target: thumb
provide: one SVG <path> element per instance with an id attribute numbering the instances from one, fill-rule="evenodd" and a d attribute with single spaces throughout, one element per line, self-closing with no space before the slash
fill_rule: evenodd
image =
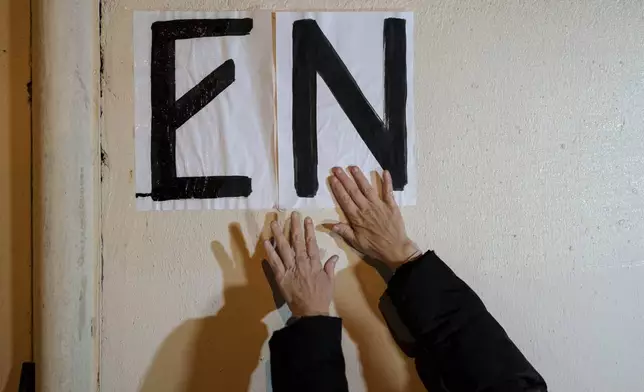
<path id="1" fill-rule="evenodd" d="M 334 272 L 338 259 L 339 259 L 337 255 L 333 256 L 327 260 L 324 266 L 324 270 L 327 275 L 332 278 L 334 277 Z"/>
<path id="2" fill-rule="evenodd" d="M 332 231 L 342 237 L 345 241 L 351 245 L 354 243 L 355 239 L 355 234 L 353 230 L 348 224 L 342 223 L 337 223 L 332 227 Z"/>

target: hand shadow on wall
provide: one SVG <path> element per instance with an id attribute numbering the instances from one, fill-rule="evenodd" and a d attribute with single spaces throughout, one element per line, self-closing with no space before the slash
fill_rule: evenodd
<path id="1" fill-rule="evenodd" d="M 325 223 L 317 227 L 318 231 L 331 235 L 338 247 L 344 251 L 349 261 L 349 266 L 336 275 L 334 302 L 337 313 L 343 320 L 343 325 L 349 336 L 356 345 L 366 387 L 368 392 L 393 392 L 397 391 L 418 392 L 426 390 L 416 371 L 413 358 L 407 356 L 413 351 L 410 334 L 400 328 L 402 324 L 384 294 L 386 288 L 386 284 L 393 274 L 379 261 L 363 258 L 342 239 L 330 230 L 331 224 Z M 382 180 L 378 173 L 371 172 L 371 182 L 378 192 L 382 195 Z M 337 206 L 336 211 L 340 217 L 344 219 L 344 212 Z M 387 314 L 386 322 L 383 312 Z M 396 340 L 392 334 L 396 332 Z M 387 325 L 388 320 L 392 330 Z"/>
<path id="2" fill-rule="evenodd" d="M 212 251 L 221 268 L 225 290 L 223 295 L 224 305 L 214 316 L 186 321 L 166 339 L 157 353 L 141 387 L 141 392 L 178 391 L 192 392 L 209 391 L 245 391 L 249 388 L 252 374 L 262 360 L 261 349 L 269 335 L 266 326 L 261 320 L 270 312 L 280 307 L 283 301 L 278 295 L 274 295 L 268 282 L 274 281 L 266 260 L 262 242 L 266 237 L 260 236 L 252 254 L 248 250 L 240 225 L 235 222 L 229 226 L 231 244 L 231 256 L 219 241 L 212 241 Z M 264 228 L 276 217 L 270 214 L 266 218 Z"/>
<path id="3" fill-rule="evenodd" d="M 426 391 L 416 372 L 413 359 L 406 356 L 396 342 L 385 321 L 379 307 L 381 298 L 386 288 L 385 282 L 377 270 L 362 260 L 340 239 L 334 236 L 339 247 L 343 249 L 347 255 L 350 266 L 337 274 L 336 279 L 336 294 L 334 298 L 335 307 L 338 314 L 343 320 L 343 325 L 349 336 L 356 345 L 358 352 L 358 357 L 362 367 L 362 374 L 368 392 Z"/>

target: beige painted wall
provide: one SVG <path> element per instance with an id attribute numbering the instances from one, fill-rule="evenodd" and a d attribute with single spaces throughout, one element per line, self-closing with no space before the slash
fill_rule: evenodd
<path id="1" fill-rule="evenodd" d="M 30 158 L 31 154 L 30 106 L 27 87 L 30 77 L 30 34 L 29 1 L 0 0 L 0 391 L 17 391 L 21 362 L 31 360 L 31 219 L 30 214 L 31 192 Z"/>
<path id="2" fill-rule="evenodd" d="M 265 212 L 136 212 L 134 194 L 132 19 L 133 9 L 224 10 L 260 7 L 279 9 L 407 9 L 416 11 L 416 115 L 420 198 L 417 206 L 403 210 L 411 234 L 424 247 L 434 249 L 479 293 L 522 350 L 547 379 L 553 391 L 634 391 L 643 389 L 644 331 L 644 154 L 644 6 L 638 1 L 593 0 L 521 2 L 506 0 L 311 1 L 209 0 L 103 0 L 104 84 L 102 146 L 108 156 L 102 184 L 103 267 L 100 381 L 102 391 L 265 390 L 268 368 L 267 338 L 284 324 L 272 305 L 259 265 L 258 237 L 265 226 Z M 323 233 L 318 236 L 327 253 L 341 253 L 334 310 L 344 318 L 347 373 L 353 391 L 420 391 L 412 366 L 395 347 L 374 307 L 384 287 L 373 271 Z M 334 210 L 308 211 L 318 221 L 338 218 Z"/>

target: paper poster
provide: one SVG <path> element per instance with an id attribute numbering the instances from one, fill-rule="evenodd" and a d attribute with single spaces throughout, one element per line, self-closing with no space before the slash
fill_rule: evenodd
<path id="1" fill-rule="evenodd" d="M 321 208 L 334 206 L 327 179 L 333 166 L 357 165 L 366 172 L 381 171 L 385 166 L 392 174 L 397 202 L 401 205 L 413 205 L 416 201 L 416 164 L 414 151 L 413 38 L 413 14 L 405 12 L 279 12 L 276 16 L 277 129 L 279 169 L 279 206 L 283 208 Z"/>
<path id="2" fill-rule="evenodd" d="M 274 152 L 274 81 L 272 25 L 272 13 L 264 11 L 244 12 L 134 12 L 134 55 L 136 182 L 136 202 L 138 210 L 233 209 L 270 209 L 277 204 L 277 182 Z"/>

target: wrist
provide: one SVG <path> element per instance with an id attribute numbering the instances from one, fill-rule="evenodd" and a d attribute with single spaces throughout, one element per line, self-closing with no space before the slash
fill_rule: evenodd
<path id="1" fill-rule="evenodd" d="M 293 317 L 300 318 L 308 317 L 323 316 L 328 316 L 331 314 L 330 313 L 327 309 L 326 311 L 322 310 L 304 310 L 300 311 L 291 313 Z"/>
<path id="2" fill-rule="evenodd" d="M 301 320 L 306 319 L 318 317 L 331 317 L 329 313 L 325 314 L 319 313 L 321 314 L 313 314 L 305 316 L 299 316 L 293 315 L 287 320 L 285 324 L 287 327 L 292 325 Z"/>
<path id="3" fill-rule="evenodd" d="M 411 240 L 406 240 L 399 248 L 399 250 L 394 253 L 389 259 L 383 261 L 393 270 L 395 270 L 401 266 L 408 262 L 413 261 L 420 257 L 423 253 L 417 245 Z"/>

